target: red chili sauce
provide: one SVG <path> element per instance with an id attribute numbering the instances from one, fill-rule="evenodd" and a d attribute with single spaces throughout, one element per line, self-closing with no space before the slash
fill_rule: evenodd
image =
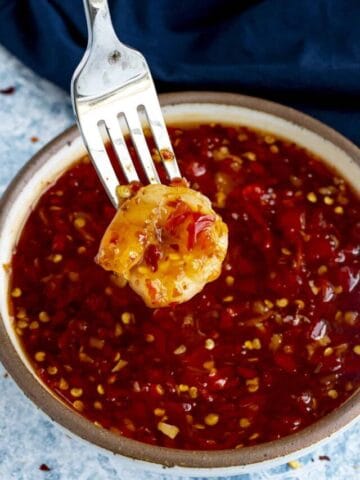
<path id="1" fill-rule="evenodd" d="M 248 129 L 215 125 L 203 125 L 186 128 L 171 128 L 170 132 L 181 170 L 192 186 L 211 198 L 216 209 L 229 227 L 229 248 L 221 276 L 190 301 L 174 307 L 155 310 L 148 309 L 134 292 L 93 262 L 101 237 L 115 213 L 88 159 L 84 159 L 69 169 L 41 198 L 25 225 L 12 262 L 12 300 L 15 328 L 38 375 L 64 402 L 96 424 L 119 434 L 152 444 L 185 449 L 224 449 L 252 445 L 282 437 L 311 424 L 343 403 L 360 385 L 360 293 L 359 288 L 360 200 L 345 181 L 307 151 L 290 142 Z"/>

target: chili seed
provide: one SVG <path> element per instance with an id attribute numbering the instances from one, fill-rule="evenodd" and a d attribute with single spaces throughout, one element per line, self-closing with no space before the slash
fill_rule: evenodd
<path id="1" fill-rule="evenodd" d="M 198 394 L 198 390 L 197 387 L 193 386 L 191 388 L 190 386 L 189 393 L 190 397 L 193 399 L 197 398 Z"/>
<path id="2" fill-rule="evenodd" d="M 199 430 L 204 430 L 205 428 L 206 427 L 202 424 L 197 423 L 193 425 L 193 427 Z"/>
<path id="3" fill-rule="evenodd" d="M 309 192 L 306 197 L 308 201 L 312 203 L 316 203 L 317 201 L 317 197 L 315 193 L 313 192 Z"/>
<path id="4" fill-rule="evenodd" d="M 274 136 L 270 135 L 265 135 L 264 139 L 265 143 L 269 144 L 270 145 L 274 143 L 275 143 L 276 140 Z"/>
<path id="5" fill-rule="evenodd" d="M 302 186 L 303 182 L 300 178 L 294 175 L 290 175 L 289 179 L 292 184 L 293 185 L 297 188 L 300 188 Z"/>
<path id="6" fill-rule="evenodd" d="M 280 308 L 284 308 L 288 306 L 288 299 L 284 298 L 283 298 L 276 300 L 276 306 Z"/>
<path id="7" fill-rule="evenodd" d="M 318 295 L 319 291 L 320 291 L 318 287 L 315 285 L 314 281 L 311 280 L 307 283 L 309 283 L 310 288 L 312 292 L 315 296 Z"/>
<path id="8" fill-rule="evenodd" d="M 132 196 L 131 187 L 128 185 L 118 185 L 116 189 L 116 193 L 118 197 L 118 198 L 123 200 L 131 197 Z"/>
<path id="9" fill-rule="evenodd" d="M 266 299 L 265 298 L 264 303 L 266 306 L 267 307 L 270 309 L 272 309 L 274 306 L 273 302 L 269 301 L 271 300 Z"/>
<path id="10" fill-rule="evenodd" d="M 189 414 L 188 415 L 187 413 L 186 418 L 187 423 L 192 424 L 193 422 L 193 416 Z"/>
<path id="11" fill-rule="evenodd" d="M 216 192 L 215 197 L 215 206 L 219 208 L 224 208 L 226 204 L 226 197 L 225 193 L 220 191 L 221 192 Z"/>
<path id="12" fill-rule="evenodd" d="M 132 313 L 128 312 L 123 312 L 121 316 L 121 318 L 122 322 L 126 325 L 130 325 L 129 324 L 134 322 L 134 315 Z"/>
<path id="13" fill-rule="evenodd" d="M 173 353 L 176 355 L 180 355 L 186 352 L 186 346 L 182 344 L 180 346 L 175 349 Z"/>
<path id="14" fill-rule="evenodd" d="M 123 329 L 120 323 L 116 323 L 115 327 L 115 331 L 114 333 L 115 337 L 118 337 L 122 335 L 123 331 Z"/>
<path id="15" fill-rule="evenodd" d="M 58 263 L 62 261 L 63 257 L 61 254 L 54 254 L 51 258 L 52 262 L 54 263 Z"/>
<path id="16" fill-rule="evenodd" d="M 50 366 L 47 368 L 47 372 L 50 374 L 48 375 L 56 375 L 58 371 L 58 368 L 55 366 Z"/>
<path id="17" fill-rule="evenodd" d="M 280 346 L 282 342 L 282 338 L 283 338 L 282 334 L 273 334 L 270 340 L 269 346 L 270 350 L 274 350 L 273 351 L 277 350 Z"/>
<path id="18" fill-rule="evenodd" d="M 105 391 L 103 385 L 99 384 L 97 386 L 97 393 L 100 395 L 104 395 Z"/>
<path id="19" fill-rule="evenodd" d="M 239 424 L 241 428 L 245 428 L 249 427 L 251 423 L 249 419 L 247 418 L 242 418 L 239 420 Z"/>
<path id="20" fill-rule="evenodd" d="M 17 326 L 21 329 L 24 329 L 28 327 L 29 326 L 27 322 L 24 320 L 20 320 L 17 322 Z"/>
<path id="21" fill-rule="evenodd" d="M 345 385 L 345 389 L 346 391 L 350 391 L 353 390 L 354 386 L 352 382 L 348 381 L 350 382 L 347 382 Z"/>
<path id="22" fill-rule="evenodd" d="M 76 400 L 73 402 L 73 406 L 77 411 L 82 412 L 84 409 L 84 404 L 83 402 L 79 400 Z"/>
<path id="23" fill-rule="evenodd" d="M 213 426 L 217 424 L 219 420 L 219 415 L 215 413 L 210 413 L 204 417 L 204 421 L 206 425 L 211 426 Z"/>
<path id="24" fill-rule="evenodd" d="M 94 363 L 94 361 L 89 355 L 84 352 L 79 352 L 79 359 L 81 362 L 88 363 Z"/>
<path id="25" fill-rule="evenodd" d="M 207 350 L 211 350 L 215 348 L 215 343 L 213 339 L 209 338 L 205 340 L 205 347 Z"/>
<path id="26" fill-rule="evenodd" d="M 178 387 L 178 391 L 182 393 L 190 391 L 189 390 L 189 386 L 185 384 L 179 384 Z"/>
<path id="27" fill-rule="evenodd" d="M 294 461 L 289 461 L 288 463 L 289 467 L 293 469 L 297 469 L 301 468 L 302 464 L 298 461 L 296 460 L 292 460 Z"/>
<path id="28" fill-rule="evenodd" d="M 82 396 L 83 392 L 84 391 L 80 388 L 72 388 L 70 391 L 71 396 L 76 397 L 74 398 L 78 398 Z"/>
<path id="29" fill-rule="evenodd" d="M 124 421 L 124 423 L 127 429 L 133 432 L 137 431 L 136 430 L 135 426 L 131 419 L 125 418 Z"/>
<path id="30" fill-rule="evenodd" d="M 111 371 L 113 372 L 117 372 L 124 368 L 129 363 L 126 360 L 120 359 Z"/>
<path id="31" fill-rule="evenodd" d="M 96 410 L 102 410 L 103 406 L 101 402 L 99 401 L 95 401 L 93 405 Z"/>
<path id="32" fill-rule="evenodd" d="M 250 161 L 256 161 L 257 158 L 255 153 L 253 152 L 246 152 L 242 154 L 243 157 Z"/>
<path id="33" fill-rule="evenodd" d="M 35 321 L 32 321 L 29 326 L 29 327 L 31 330 L 35 330 L 39 328 L 39 322 Z"/>
<path id="34" fill-rule="evenodd" d="M 134 392 L 138 392 L 137 393 L 141 392 L 141 388 L 139 383 L 138 381 L 134 381 L 133 384 L 133 388 Z"/>
<path id="35" fill-rule="evenodd" d="M 252 393 L 256 392 L 259 388 L 259 379 L 258 377 L 254 377 L 254 378 L 246 380 L 246 382 L 247 388 L 250 393 Z"/>
<path id="36" fill-rule="evenodd" d="M 321 265 L 318 269 L 318 274 L 321 275 L 325 274 L 328 270 L 327 266 L 325 265 Z"/>
<path id="37" fill-rule="evenodd" d="M 360 355 L 360 345 L 356 345 L 355 347 L 354 345 L 353 351 L 356 355 Z"/>
<path id="38" fill-rule="evenodd" d="M 50 321 L 50 318 L 46 311 L 41 311 L 38 316 L 39 320 L 43 323 L 46 323 Z"/>
<path id="39" fill-rule="evenodd" d="M 339 398 L 338 397 L 338 392 L 334 389 L 330 389 L 328 392 L 328 396 L 333 399 Z"/>
<path id="40" fill-rule="evenodd" d="M 356 321 L 357 321 L 358 313 L 354 311 L 348 311 L 344 313 L 344 319 L 345 323 L 346 323 L 350 325 L 355 325 Z"/>
<path id="41" fill-rule="evenodd" d="M 224 303 L 229 303 L 233 301 L 234 299 L 234 297 L 230 295 L 223 298 L 223 300 Z"/>
<path id="42" fill-rule="evenodd" d="M 86 225 L 86 221 L 85 218 L 81 217 L 76 217 L 73 223 L 75 227 L 79 229 L 84 227 Z"/>
<path id="43" fill-rule="evenodd" d="M 59 382 L 59 386 L 60 390 L 66 391 L 69 387 L 69 385 L 67 381 L 63 378 L 61 378 Z"/>
<path id="44" fill-rule="evenodd" d="M 157 426 L 158 430 L 170 438 L 173 439 L 178 435 L 179 431 L 180 431 L 178 427 L 174 425 L 168 424 L 164 422 L 159 422 Z"/>
<path id="45" fill-rule="evenodd" d="M 332 205 L 334 203 L 334 199 L 329 196 L 325 196 L 323 200 L 326 205 Z"/>
<path id="46" fill-rule="evenodd" d="M 105 340 L 94 337 L 90 337 L 89 341 L 89 345 L 92 349 L 93 348 L 100 350 L 103 349 L 105 342 Z"/>
<path id="47" fill-rule="evenodd" d="M 19 288 L 17 287 L 12 290 L 11 295 L 12 297 L 17 298 L 21 296 L 22 294 L 22 290 Z"/>
<path id="48" fill-rule="evenodd" d="M 261 349 L 261 343 L 259 339 L 257 338 L 256 338 L 252 340 L 248 340 L 244 342 L 244 347 L 249 350 L 257 350 Z"/>
<path id="49" fill-rule="evenodd" d="M 155 339 L 154 335 L 150 334 L 146 334 L 145 339 L 147 343 L 152 343 Z"/>
<path id="50" fill-rule="evenodd" d="M 334 212 L 337 214 L 342 215 L 344 212 L 344 210 L 342 206 L 337 206 L 334 208 Z"/>
<path id="51" fill-rule="evenodd" d="M 162 159 L 158 150 L 154 148 L 151 151 L 151 155 L 154 162 L 157 163 L 161 163 L 162 161 Z"/>
<path id="52" fill-rule="evenodd" d="M 20 319 L 25 319 L 27 318 L 27 314 L 25 309 L 24 308 L 20 308 L 17 314 L 16 315 L 17 318 Z"/>
<path id="53" fill-rule="evenodd" d="M 215 364 L 213 360 L 208 360 L 210 361 L 206 361 L 203 363 L 203 367 L 208 370 L 212 370 L 214 368 Z"/>
<path id="54" fill-rule="evenodd" d="M 154 413 L 155 416 L 163 417 L 165 414 L 166 413 L 164 409 L 162 408 L 155 408 L 153 413 Z"/>
<path id="55" fill-rule="evenodd" d="M 165 391 L 163 387 L 161 386 L 163 385 L 157 384 L 155 388 L 156 388 L 156 392 L 160 395 L 164 395 Z"/>
<path id="56" fill-rule="evenodd" d="M 226 275 L 225 281 L 228 286 L 233 286 L 234 284 L 235 279 L 234 278 L 233 276 L 228 275 L 227 277 Z"/>
<path id="57" fill-rule="evenodd" d="M 298 299 L 293 302 L 298 306 L 298 307 L 300 310 L 305 308 L 305 302 L 302 300 Z"/>
<path id="58" fill-rule="evenodd" d="M 46 353 L 42 351 L 37 351 L 39 352 L 36 352 L 34 357 L 37 362 L 42 362 L 44 361 L 46 357 Z"/>

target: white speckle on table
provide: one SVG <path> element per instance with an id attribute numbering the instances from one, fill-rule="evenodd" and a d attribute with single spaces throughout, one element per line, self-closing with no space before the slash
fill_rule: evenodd
<path id="1" fill-rule="evenodd" d="M 168 475 L 141 473 L 123 466 L 114 456 L 96 452 L 94 448 L 68 436 L 65 432 L 52 422 L 26 398 L 0 365 L 0 480 L 167 480 L 173 478 Z M 0 90 L 14 85 L 16 91 L 11 95 L 0 95 L 0 195 L 4 190 L 9 182 L 23 164 L 47 142 L 74 122 L 69 96 L 64 92 L 38 77 L 22 65 L 0 46 Z M 293 458 L 299 462 L 298 468 L 292 468 L 287 464 L 261 472 L 231 477 L 238 480 L 358 480 L 360 476 L 360 422 L 327 444 L 302 458 Z M 47 465 L 50 471 L 42 471 L 38 468 L 43 464 Z"/>

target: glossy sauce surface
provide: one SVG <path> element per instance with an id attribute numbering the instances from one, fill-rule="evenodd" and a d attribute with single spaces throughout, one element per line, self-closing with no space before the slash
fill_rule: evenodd
<path id="1" fill-rule="evenodd" d="M 282 437 L 305 427 L 334 409 L 360 386 L 360 298 L 359 283 L 360 201 L 345 182 L 323 163 L 292 143 L 247 129 L 214 125 L 202 125 L 189 128 L 171 128 L 170 132 L 181 170 L 193 187 L 208 196 L 229 228 L 229 248 L 220 277 L 187 303 L 170 308 L 150 310 L 130 288 L 119 283 L 118 279 L 94 263 L 101 236 L 115 214 L 90 163 L 85 159 L 71 168 L 42 197 L 27 221 L 13 258 L 11 299 L 15 329 L 38 375 L 64 402 L 101 427 L 147 443 L 187 449 L 224 449 L 251 445 Z"/>

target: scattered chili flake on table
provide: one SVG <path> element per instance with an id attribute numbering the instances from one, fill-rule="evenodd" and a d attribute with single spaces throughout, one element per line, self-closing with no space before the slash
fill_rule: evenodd
<path id="1" fill-rule="evenodd" d="M 171 128 L 170 133 L 181 170 L 194 188 L 209 196 L 229 228 L 229 251 L 219 278 L 186 304 L 151 311 L 121 279 L 101 269 L 94 261 L 102 235 L 115 213 L 87 157 L 71 167 L 42 197 L 26 223 L 12 261 L 13 274 L 10 296 L 15 319 L 15 329 L 38 375 L 65 403 L 100 427 L 151 444 L 188 449 L 212 449 L 239 448 L 279 438 L 304 428 L 336 408 L 358 388 L 360 383 L 359 259 L 360 239 L 360 200 L 343 178 L 305 150 L 285 140 L 244 128 L 215 125 L 202 125 L 189 128 Z"/>
<path id="2" fill-rule="evenodd" d="M 2 89 L 0 89 L 0 94 L 6 95 L 10 95 L 16 92 L 14 91 L 16 90 L 14 86 L 9 86 L 9 87 Z"/>
<path id="3" fill-rule="evenodd" d="M 33 143 L 37 143 L 39 140 L 40 139 L 36 136 L 32 136 L 31 138 L 30 136 L 30 141 Z"/>
<path id="4" fill-rule="evenodd" d="M 44 471 L 46 472 L 51 470 L 50 467 L 49 468 L 46 464 L 42 464 L 39 466 L 39 470 Z"/>

